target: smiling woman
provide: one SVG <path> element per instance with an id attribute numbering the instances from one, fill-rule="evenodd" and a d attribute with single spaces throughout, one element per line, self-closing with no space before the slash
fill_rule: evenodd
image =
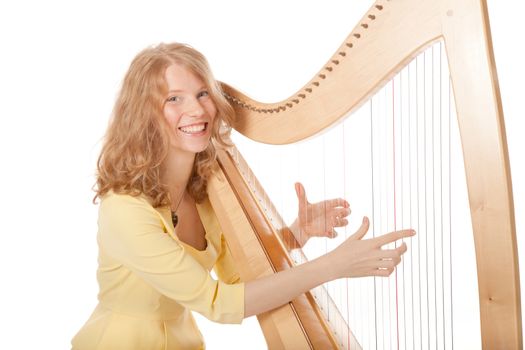
<path id="1" fill-rule="evenodd" d="M 198 51 L 177 43 L 160 45 L 141 51 L 133 61 L 124 79 L 98 161 L 96 199 L 100 199 L 97 242 L 99 249 L 97 277 L 99 286 L 98 305 L 87 322 L 72 340 L 73 349 L 204 349 L 204 342 L 190 311 L 195 311 L 218 323 L 239 323 L 246 317 L 266 312 L 288 302 L 300 294 L 324 282 L 342 277 L 389 276 L 406 250 L 404 242 L 394 249 L 381 249 L 387 244 L 415 234 L 412 230 L 398 231 L 368 240 L 363 240 L 369 224 L 366 216 L 358 231 L 333 251 L 313 261 L 273 275 L 242 282 L 207 196 L 207 181 L 216 168 L 215 143 L 219 147 L 228 147 L 226 140 L 233 117 L 233 111 L 213 77 L 205 59 Z M 350 212 L 348 203 L 344 199 L 329 200 L 313 204 L 307 202 L 304 188 L 298 183 L 299 213 L 292 232 L 302 245 L 313 236 L 333 237 L 333 227 L 347 225 L 345 218 Z M 211 277 L 210 270 L 215 269 L 218 281 Z"/>
<path id="2" fill-rule="evenodd" d="M 155 348 L 159 341 L 168 341 L 171 347 L 199 348 L 202 342 L 189 313 L 189 309 L 197 310 L 215 321 L 238 322 L 243 318 L 243 287 L 240 283 L 232 287 L 212 280 L 205 269 L 221 265 L 222 277 L 231 283 L 237 280 L 213 220 L 200 220 L 198 210 L 204 211 L 207 203 L 195 204 L 205 197 L 206 179 L 210 173 L 215 151 L 210 141 L 211 136 L 224 144 L 218 131 L 219 121 L 231 119 L 232 112 L 220 93 L 203 56 L 187 46 L 178 44 L 162 45 L 144 50 L 133 61 L 123 83 L 98 162 L 97 197 L 101 198 L 98 239 L 100 251 L 98 278 L 100 288 L 99 303 L 91 318 L 73 340 L 74 348 Z M 159 322 L 170 330 L 167 334 L 157 334 Z M 124 341 L 119 337 L 122 333 L 141 334 Z M 170 223 L 170 208 L 172 219 L 177 218 L 177 211 L 182 218 L 175 231 L 176 220 Z M 119 322 L 109 322 L 117 313 Z M 184 299 L 186 308 L 175 301 Z M 138 324 L 137 318 L 144 318 L 145 322 Z M 134 332 L 136 326 L 140 327 L 142 333 Z M 194 133 L 199 125 L 205 129 Z M 211 304 L 216 291 L 218 298 Z M 205 285 L 203 293 L 197 290 Z M 186 248 L 195 255 L 185 253 Z M 206 233 L 203 223 L 209 227 Z M 127 318 L 130 313 L 136 317 Z"/>

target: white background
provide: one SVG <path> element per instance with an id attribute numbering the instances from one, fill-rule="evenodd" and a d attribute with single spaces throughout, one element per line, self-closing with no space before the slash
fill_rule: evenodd
<path id="1" fill-rule="evenodd" d="M 94 168 L 100 144 L 120 81 L 134 55 L 146 46 L 161 42 L 179 41 L 191 44 L 207 56 L 218 79 L 228 82 L 254 96 L 267 101 L 285 98 L 305 83 L 327 60 L 350 31 L 355 21 L 368 6 L 364 1 L 353 0 L 353 4 L 333 0 L 314 3 L 295 1 L 261 1 L 250 3 L 239 1 L 143 1 L 33 1 L 1 2 L 0 7 L 0 175 L 2 206 L 0 221 L 0 349 L 68 349 L 70 339 L 86 320 L 96 303 L 96 206 L 91 204 Z M 525 129 L 522 86 L 525 57 L 522 46 L 525 31 L 522 17 L 524 6 L 518 2 L 511 4 L 489 0 L 489 11 L 506 124 L 512 171 L 519 250 L 524 252 L 525 208 L 525 162 L 523 158 L 523 133 Z M 201 324 L 209 349 L 240 348 L 266 348 L 253 318 L 238 326 Z M 523 271 L 525 267 L 522 253 L 520 260 Z"/>

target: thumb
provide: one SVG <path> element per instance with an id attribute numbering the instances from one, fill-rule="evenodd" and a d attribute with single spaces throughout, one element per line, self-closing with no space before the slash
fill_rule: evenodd
<path id="1" fill-rule="evenodd" d="M 304 205 L 308 202 L 307 201 L 305 190 L 303 185 L 299 182 L 298 182 L 296 183 L 295 184 L 295 189 L 298 199 L 300 205 Z"/>
<path id="2" fill-rule="evenodd" d="M 356 240 L 361 240 L 365 235 L 368 231 L 369 227 L 369 219 L 365 216 L 360 227 L 349 239 Z"/>

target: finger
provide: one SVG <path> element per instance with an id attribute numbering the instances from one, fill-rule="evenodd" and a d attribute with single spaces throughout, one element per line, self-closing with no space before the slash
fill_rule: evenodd
<path id="1" fill-rule="evenodd" d="M 338 209 L 334 214 L 330 216 L 331 218 L 330 222 L 331 222 L 334 227 L 340 227 L 345 226 L 348 224 L 348 220 L 344 218 L 349 215 L 350 211 L 349 209 L 343 208 L 342 209 Z"/>
<path id="2" fill-rule="evenodd" d="M 415 231 L 410 229 L 406 229 L 408 230 L 401 230 L 392 232 L 376 238 L 376 242 L 377 240 L 378 246 L 382 246 L 393 242 L 403 238 L 410 237 L 415 235 Z"/>
<path id="3" fill-rule="evenodd" d="M 384 249 L 379 251 L 379 256 L 382 257 L 387 258 L 391 258 L 396 256 L 400 256 L 406 252 L 407 250 L 407 246 L 405 242 L 402 242 L 397 248 L 393 249 Z"/>
<path id="4" fill-rule="evenodd" d="M 391 258 L 385 259 L 381 259 L 379 264 L 378 265 L 379 267 L 383 267 L 387 268 L 390 267 L 394 267 L 398 265 L 401 261 L 401 257 L 400 256 L 396 256 Z"/>
<path id="5" fill-rule="evenodd" d="M 331 211 L 333 212 L 332 215 L 334 215 L 335 217 L 342 218 L 347 217 L 351 212 L 350 208 L 336 208 Z"/>
<path id="6" fill-rule="evenodd" d="M 402 260 L 400 255 L 398 254 L 394 254 L 390 257 L 381 256 L 376 254 L 373 254 L 376 258 L 362 263 L 366 266 L 370 268 L 385 268 L 394 267 L 398 265 L 401 261 Z"/>
<path id="7" fill-rule="evenodd" d="M 371 258 L 379 260 L 384 259 L 392 259 L 401 257 L 407 250 L 407 245 L 403 242 L 400 246 L 394 249 L 381 249 L 375 250 L 373 254 L 370 255 Z"/>
<path id="8" fill-rule="evenodd" d="M 339 207 L 350 208 L 350 206 L 348 202 L 345 199 L 341 198 L 337 198 L 335 199 L 330 199 L 325 201 L 326 206 L 329 207 Z"/>
<path id="9" fill-rule="evenodd" d="M 365 216 L 360 227 L 350 238 L 351 239 L 358 240 L 362 239 L 367 232 L 369 228 L 369 219 Z"/>
<path id="10" fill-rule="evenodd" d="M 349 224 L 347 219 L 335 218 L 334 221 L 333 226 L 336 227 L 343 227 Z"/>
<path id="11" fill-rule="evenodd" d="M 307 202 L 307 200 L 305 190 L 303 185 L 299 182 L 295 183 L 295 190 L 300 204 L 306 204 Z"/>
<path id="12" fill-rule="evenodd" d="M 395 249 L 396 253 L 397 253 L 401 256 L 403 254 L 407 251 L 407 246 L 405 242 L 401 242 L 403 243 L 398 247 Z"/>
<path id="13" fill-rule="evenodd" d="M 333 229 L 331 229 L 327 228 L 326 230 L 322 230 L 317 232 L 317 233 L 312 235 L 312 236 L 319 237 L 329 238 L 333 238 L 337 237 L 338 233 Z"/>
<path id="14" fill-rule="evenodd" d="M 377 269 L 373 271 L 372 272 L 370 275 L 373 276 L 387 277 L 390 276 L 395 269 L 393 268 L 387 268 L 383 269 Z"/>

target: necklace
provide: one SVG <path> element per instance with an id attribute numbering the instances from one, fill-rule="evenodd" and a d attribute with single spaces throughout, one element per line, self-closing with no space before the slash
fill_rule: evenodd
<path id="1" fill-rule="evenodd" d="M 171 217 L 174 229 L 177 226 L 178 222 L 178 216 L 176 213 L 181 203 L 183 198 L 184 198 L 185 190 L 184 190 L 181 195 L 175 210 L 171 210 Z"/>

